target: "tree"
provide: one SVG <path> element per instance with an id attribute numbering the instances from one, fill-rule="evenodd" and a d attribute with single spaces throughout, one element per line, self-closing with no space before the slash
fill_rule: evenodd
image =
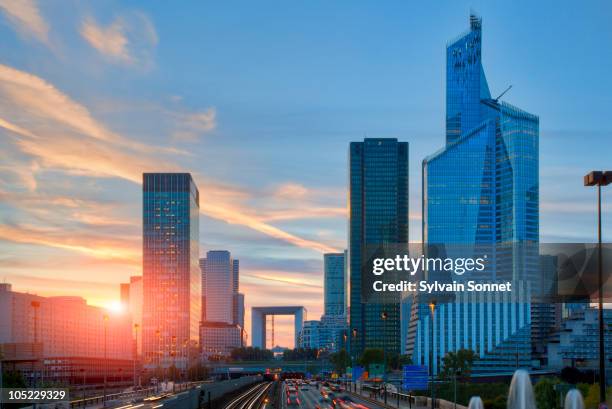
<path id="1" fill-rule="evenodd" d="M 290 361 L 316 360 L 319 355 L 319 350 L 312 348 L 295 348 L 293 349 L 288 349 L 283 352 L 283 360 Z"/>
<path id="2" fill-rule="evenodd" d="M 469 378 L 475 355 L 474 351 L 467 349 L 461 349 L 455 352 L 453 351 L 448 352 L 443 358 L 443 368 L 440 375 L 445 379 L 451 379 L 455 376 L 458 375 L 465 379 L 465 378 Z"/>
<path id="3" fill-rule="evenodd" d="M 20 371 L 12 371 L 4 370 L 2 376 L 2 388 L 24 388 L 27 386 L 24 378 Z"/>
<path id="4" fill-rule="evenodd" d="M 408 365 L 412 364 L 412 359 L 409 355 L 405 355 L 395 354 L 386 353 L 385 355 L 387 367 L 396 370 L 401 369 L 404 365 Z"/>
<path id="5" fill-rule="evenodd" d="M 556 378 L 544 377 L 538 381 L 534 387 L 534 392 L 536 403 L 536 407 L 539 409 L 556 409 L 559 407 L 557 394 L 555 390 L 555 385 L 559 383 L 559 380 Z"/>
<path id="6" fill-rule="evenodd" d="M 384 353 L 383 349 L 377 348 L 366 348 L 363 352 L 361 356 L 359 357 L 358 362 L 369 370 L 371 364 L 377 363 L 382 364 L 384 360 Z"/>
<path id="7" fill-rule="evenodd" d="M 350 356 L 345 349 L 341 349 L 340 351 L 330 354 L 329 358 L 336 372 L 344 372 L 346 367 L 350 366 L 351 362 Z"/>
<path id="8" fill-rule="evenodd" d="M 258 347 L 240 347 L 232 350 L 231 355 L 231 359 L 235 361 L 271 361 L 273 358 L 273 352 L 266 349 L 262 349 Z"/>

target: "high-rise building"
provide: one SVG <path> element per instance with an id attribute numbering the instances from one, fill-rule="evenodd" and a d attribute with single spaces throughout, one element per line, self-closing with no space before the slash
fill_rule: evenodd
<path id="1" fill-rule="evenodd" d="M 234 295 L 238 293 L 238 260 L 233 260 L 229 251 L 222 250 L 208 251 L 205 258 L 200 259 L 200 266 L 202 274 L 203 302 L 205 306 L 203 317 L 203 321 L 218 322 L 222 322 L 230 324 L 234 323 L 235 309 L 235 299 Z"/>
<path id="2" fill-rule="evenodd" d="M 345 270 L 345 253 L 329 253 L 324 255 L 324 314 L 337 316 L 340 315 L 346 315 L 347 301 L 347 286 Z"/>
<path id="3" fill-rule="evenodd" d="M 208 355 L 218 353 L 226 355 L 233 349 L 244 345 L 244 295 L 239 292 L 239 260 L 233 259 L 230 252 L 225 250 L 208 251 L 205 258 L 200 259 L 200 266 L 202 274 L 202 319 L 201 344 L 203 352 Z"/>
<path id="4" fill-rule="evenodd" d="M 576 309 L 572 315 L 561 322 L 560 326 L 549 340 L 547 349 L 548 359 L 548 367 L 559 371 L 566 367 L 573 367 L 585 371 L 591 371 L 596 374 L 599 369 L 599 310 L 583 304 L 584 308 Z M 608 341 L 612 338 L 612 309 L 603 309 L 604 336 L 607 341 L 604 347 L 606 362 L 612 362 L 612 342 Z M 606 376 L 612 376 L 612 368 L 607 364 L 606 369 Z"/>
<path id="5" fill-rule="evenodd" d="M 130 283 L 120 283 L 120 293 L 121 303 L 123 307 L 130 315 L 132 319 L 132 325 L 136 342 L 137 353 L 140 355 L 142 351 L 142 319 L 143 297 L 143 287 L 142 276 L 130 276 Z"/>
<path id="6" fill-rule="evenodd" d="M 339 350 L 343 345 L 343 336 L 347 335 L 347 331 L 348 279 L 346 260 L 346 251 L 342 253 L 330 253 L 324 254 L 324 313 L 321 317 L 320 326 L 318 333 L 319 339 L 317 343 L 320 347 L 332 352 Z"/>
<path id="7" fill-rule="evenodd" d="M 361 276 L 371 272 L 361 271 L 366 267 L 364 249 L 374 246 L 392 245 L 408 247 L 408 142 L 400 142 L 396 139 L 367 138 L 362 142 L 354 142 L 350 143 L 349 162 L 349 247 L 348 251 L 350 276 L 349 310 L 351 335 L 351 354 L 356 356 L 362 352 L 364 348 L 382 348 L 391 353 L 400 351 L 400 299 L 394 294 L 389 294 L 388 299 L 383 302 L 366 302 L 362 299 Z"/>
<path id="8" fill-rule="evenodd" d="M 491 96 L 481 62 L 482 20 L 472 14 L 469 31 L 447 44 L 446 57 L 446 147 L 423 160 L 423 240 L 427 247 L 439 245 L 472 248 L 486 247 L 493 252 L 486 273 L 491 281 L 504 276 L 517 282 L 512 294 L 493 294 L 494 299 L 478 294 L 458 294 L 454 301 L 438 303 L 433 321 L 426 302 L 413 302 L 406 349 L 416 363 L 431 366 L 436 373 L 440 371 L 440 363 L 446 352 L 464 348 L 472 349 L 479 356 L 473 371 L 503 371 L 530 365 L 531 306 L 529 277 L 539 270 L 539 260 L 531 245 L 539 241 L 538 157 L 539 129 L 538 117 Z"/>
<path id="9" fill-rule="evenodd" d="M 321 338 L 320 333 L 321 322 L 316 320 L 308 320 L 304 321 L 304 325 L 298 336 L 298 343 L 297 347 L 304 348 L 317 349 L 321 347 L 320 342 Z"/>
<path id="10" fill-rule="evenodd" d="M 143 178 L 143 324 L 142 331 L 143 365 L 150 368 L 174 366 L 185 369 L 188 357 L 187 348 L 182 345 L 197 342 L 199 335 L 199 322 L 201 318 L 201 273 L 198 265 L 199 253 L 199 193 L 190 173 L 144 173 Z"/>

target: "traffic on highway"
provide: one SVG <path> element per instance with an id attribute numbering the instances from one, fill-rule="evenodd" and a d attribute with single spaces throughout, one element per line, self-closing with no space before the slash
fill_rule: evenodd
<path id="1" fill-rule="evenodd" d="M 352 408 L 363 409 L 383 409 L 383 405 L 377 404 L 374 400 L 346 391 L 343 385 L 334 382 L 302 379 L 286 379 L 282 384 L 283 395 L 282 409 L 293 409 L 297 408 L 318 409 L 348 409 Z"/>

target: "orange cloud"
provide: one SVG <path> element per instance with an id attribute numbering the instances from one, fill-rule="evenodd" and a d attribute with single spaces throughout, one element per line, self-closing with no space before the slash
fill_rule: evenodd
<path id="1" fill-rule="evenodd" d="M 66 234 L 65 230 L 57 229 L 46 229 L 29 226 L 16 226 L 0 225 L 0 239 L 15 243 L 39 245 L 73 251 L 89 255 L 96 258 L 115 261 L 136 266 L 141 266 L 141 254 L 134 246 L 128 245 L 125 241 L 113 240 L 81 235 Z"/>
<path id="2" fill-rule="evenodd" d="M 15 136 L 15 144 L 23 152 L 39 159 L 40 167 L 61 170 L 69 173 L 97 177 L 117 177 L 141 184 L 142 173 L 149 171 L 178 171 L 181 167 L 167 160 L 161 161 L 154 154 L 180 153 L 173 149 L 156 147 L 133 141 L 112 131 L 94 119 L 88 110 L 40 78 L 0 64 L 0 115 L 9 115 L 17 120 L 10 121 L 0 116 L 0 126 Z M 204 181 L 203 186 L 212 186 L 211 191 L 204 191 L 201 211 L 208 216 L 222 220 L 228 223 L 242 225 L 269 236 L 300 247 L 322 252 L 336 251 L 333 247 L 289 233 L 266 222 L 264 218 L 251 214 L 247 207 L 241 208 L 225 200 L 215 200 L 237 195 L 234 188 L 226 193 L 221 185 Z"/>
<path id="3" fill-rule="evenodd" d="M 35 0 L 0 0 L 0 8 L 18 31 L 29 36 L 32 36 L 43 43 L 49 43 L 48 37 L 49 27 L 47 23 L 42 16 Z"/>

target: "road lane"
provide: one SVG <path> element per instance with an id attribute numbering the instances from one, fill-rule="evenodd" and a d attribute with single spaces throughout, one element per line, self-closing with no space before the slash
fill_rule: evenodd
<path id="1" fill-rule="evenodd" d="M 302 386 L 299 390 L 300 405 L 288 405 L 284 402 L 283 408 L 292 409 L 333 409 L 333 400 L 336 399 L 336 409 L 384 409 L 383 405 L 378 405 L 367 400 L 346 392 L 332 392 L 327 388 L 322 386 L 318 389 L 312 385 L 307 385 L 306 387 Z M 323 390 L 324 394 L 321 393 Z"/>

